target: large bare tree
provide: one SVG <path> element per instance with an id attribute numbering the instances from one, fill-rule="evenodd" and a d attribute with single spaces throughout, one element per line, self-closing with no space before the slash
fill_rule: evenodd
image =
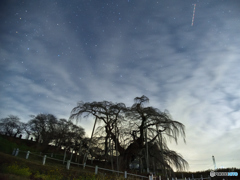
<path id="1" fill-rule="evenodd" d="M 167 139 L 173 139 L 177 142 L 179 136 L 182 136 L 185 142 L 185 129 L 183 124 L 177 121 L 173 121 L 168 111 L 161 112 L 159 109 L 151 107 L 145 107 L 145 104 L 150 100 L 145 96 L 141 97 L 135 97 L 135 102 L 132 106 L 127 108 L 124 103 L 114 103 L 106 101 L 87 103 L 81 102 L 72 110 L 70 119 L 91 116 L 95 117 L 95 122 L 93 131 L 95 130 L 95 126 L 97 121 L 100 123 L 95 134 L 104 145 L 105 155 L 106 161 L 109 154 L 109 149 L 115 150 L 115 156 L 120 158 L 123 161 L 120 161 L 122 169 L 128 169 L 131 162 L 138 160 L 142 165 L 141 167 L 149 171 L 149 168 L 161 169 L 164 174 L 166 169 L 172 170 L 173 166 L 179 170 L 187 168 L 188 164 L 182 157 L 182 156 L 174 151 L 169 150 L 167 146 Z M 110 146 L 114 144 L 114 148 Z"/>

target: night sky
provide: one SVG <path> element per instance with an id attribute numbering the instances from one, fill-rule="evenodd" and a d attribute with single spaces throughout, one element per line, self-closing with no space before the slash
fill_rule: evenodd
<path id="1" fill-rule="evenodd" d="M 0 119 L 12 114 L 20 117 L 22 122 L 28 122 L 30 114 L 50 113 L 55 115 L 59 118 L 68 118 L 72 109 L 76 106 L 78 101 L 88 102 L 105 100 L 115 102 L 122 102 L 129 106 L 133 105 L 135 97 L 145 95 L 151 100 L 148 105 L 158 108 L 162 111 L 169 110 L 173 118 L 186 126 L 186 145 L 180 138 L 178 146 L 174 142 L 169 143 L 169 147 L 181 154 L 189 163 L 191 171 L 213 169 L 212 155 L 215 156 L 217 167 L 240 167 L 240 82 L 239 78 L 240 70 L 240 0 L 234 0 L 140 0 L 33 0 L 29 1 L 13 0 L 1 0 L 0 7 Z M 90 134 L 93 123 L 93 119 L 82 120 L 78 123 Z M 194 4 L 196 5 L 193 27 L 191 26 Z"/>

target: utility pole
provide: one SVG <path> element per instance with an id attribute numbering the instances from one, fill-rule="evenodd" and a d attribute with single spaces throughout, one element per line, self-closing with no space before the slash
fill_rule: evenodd
<path id="1" fill-rule="evenodd" d="M 113 163 L 113 147 L 112 138 L 110 134 L 109 143 L 109 148 L 111 159 L 111 164 L 112 170 L 114 170 Z"/>
<path id="2" fill-rule="evenodd" d="M 212 157 L 213 161 L 214 169 L 215 171 L 217 169 L 215 159 L 213 155 Z"/>
<path id="3" fill-rule="evenodd" d="M 118 157 L 118 144 L 117 146 L 118 138 L 117 125 L 117 120 L 115 123 L 115 135 L 116 139 L 115 144 L 116 148 L 115 146 L 116 150 L 116 154 L 117 166 L 117 171 L 119 171 Z M 119 172 L 118 173 L 119 175 Z"/>
<path id="4" fill-rule="evenodd" d="M 146 154 L 146 161 L 147 169 L 147 173 L 149 173 L 149 157 L 148 148 L 147 135 L 147 128 L 145 128 L 145 140 Z"/>
<path id="5" fill-rule="evenodd" d="M 95 120 L 92 132 L 91 137 L 87 151 L 84 156 L 83 160 L 83 164 L 86 164 L 87 158 L 89 157 L 87 157 L 89 153 L 90 146 L 92 145 L 92 140 L 94 133 L 95 128 L 97 120 L 97 116 L 95 119 Z"/>
<path id="6" fill-rule="evenodd" d="M 163 176 L 165 173 L 166 175 L 164 162 L 163 151 L 163 146 L 162 148 L 163 144 L 162 140 L 163 142 L 161 131 L 159 131 L 158 123 L 157 125 L 156 123 L 156 127 L 158 134 L 158 139 L 160 144 L 161 156 L 162 163 L 161 166 L 162 170 L 161 168 Z"/>

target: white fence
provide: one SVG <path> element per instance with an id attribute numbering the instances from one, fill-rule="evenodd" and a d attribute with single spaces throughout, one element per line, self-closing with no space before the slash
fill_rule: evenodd
<path id="1" fill-rule="evenodd" d="M 118 175 L 122 174 L 126 180 L 130 175 L 130 178 L 133 177 L 139 178 L 143 180 L 145 179 L 152 180 L 162 180 L 164 179 L 160 177 L 162 176 L 155 176 L 151 175 L 147 176 L 138 175 L 136 174 L 126 172 L 128 171 L 121 172 L 123 171 L 118 171 L 95 166 L 86 165 L 86 163 L 83 164 L 71 162 L 70 160 L 65 161 L 65 155 L 63 159 L 64 160 L 53 158 L 53 153 L 46 153 L 43 156 L 41 152 L 40 153 L 38 152 L 36 153 L 28 151 L 21 151 L 17 148 L 15 148 L 12 153 L 13 156 L 18 156 L 19 152 L 26 153 L 25 159 L 29 159 L 30 154 L 37 156 L 42 157 L 42 164 L 44 165 L 46 164 L 46 160 L 49 159 L 56 161 L 58 161 L 64 164 L 66 161 L 66 169 L 69 170 L 72 163 L 72 165 L 82 166 L 84 170 L 86 166 L 87 167 L 94 169 L 95 174 L 99 174 L 99 170 L 108 171 L 115 173 L 119 174 Z M 181 179 L 173 178 L 167 178 L 167 180 L 211 180 L 211 178 L 210 177 L 206 178 L 200 177 L 202 178 L 185 178 Z M 48 157 L 46 154 L 51 154 L 51 157 Z"/>

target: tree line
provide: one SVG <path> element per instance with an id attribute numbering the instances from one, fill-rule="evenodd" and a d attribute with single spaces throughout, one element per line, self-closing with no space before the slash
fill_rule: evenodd
<path id="1" fill-rule="evenodd" d="M 163 112 L 156 108 L 149 106 L 145 106 L 149 100 L 146 96 L 134 98 L 134 103 L 131 107 L 127 107 L 124 103 L 114 103 L 107 101 L 95 102 L 80 102 L 72 110 L 69 120 L 61 119 L 58 120 L 55 116 L 48 114 L 40 114 L 36 116 L 32 116 L 32 119 L 27 123 L 21 123 L 16 116 L 10 116 L 1 120 L 0 126 L 1 132 L 11 136 L 15 136 L 24 130 L 28 135 L 32 135 L 39 141 L 46 145 L 51 143 L 59 147 L 63 146 L 68 147 L 77 152 L 83 152 L 83 161 L 85 164 L 88 158 L 94 159 L 110 163 L 113 169 L 121 170 L 126 169 L 137 169 L 142 172 L 159 172 L 163 175 L 170 173 L 174 173 L 173 169 L 184 170 L 188 169 L 188 163 L 181 155 L 174 151 L 169 149 L 167 145 L 167 140 L 173 140 L 177 143 L 180 136 L 185 140 L 185 128 L 183 124 L 177 121 L 173 120 L 170 114 L 167 110 Z M 91 116 L 95 120 L 90 140 L 84 138 L 85 132 L 83 128 L 74 124 L 72 121 L 82 119 Z M 13 120 L 18 126 L 14 125 Z M 9 122 L 8 127 L 5 125 Z M 84 140 L 85 144 L 83 149 Z"/>
<path id="2" fill-rule="evenodd" d="M 8 117 L 0 119 L 0 134 L 15 137 L 23 135 L 21 134 L 26 134 L 26 139 L 30 139 L 30 136 L 34 137 L 37 142 L 41 143 L 43 147 L 47 147 L 49 143 L 58 147 L 59 149 L 63 147 L 66 149 L 71 149 L 69 148 L 75 149 L 79 148 L 80 141 L 86 141 L 89 139 L 85 137 L 85 131 L 82 127 L 77 125 L 70 121 L 65 119 L 57 119 L 54 115 L 50 114 L 39 114 L 35 116 L 32 114 L 30 120 L 26 123 L 21 122 L 19 117 L 13 115 L 9 115 Z"/>

